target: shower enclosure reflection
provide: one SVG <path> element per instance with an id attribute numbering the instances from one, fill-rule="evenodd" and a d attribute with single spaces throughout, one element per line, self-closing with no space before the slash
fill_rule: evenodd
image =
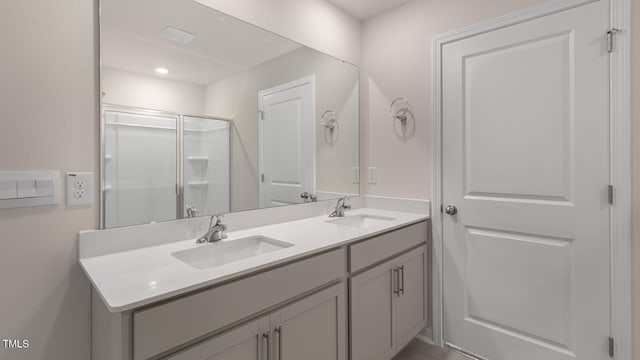
<path id="1" fill-rule="evenodd" d="M 187 208 L 193 215 L 205 215 L 229 211 L 229 120 L 173 114 L 165 112 L 105 105 L 104 110 L 105 137 L 104 184 L 104 223 L 107 228 L 170 220 L 187 216 Z"/>
<path id="2" fill-rule="evenodd" d="M 190 208 L 196 211 L 195 215 L 206 215 L 220 213 L 225 213 L 229 211 L 229 121 L 217 119 L 188 116 L 184 116 L 183 121 L 184 135 L 183 147 L 184 151 L 183 162 L 184 196 L 184 209 Z"/>

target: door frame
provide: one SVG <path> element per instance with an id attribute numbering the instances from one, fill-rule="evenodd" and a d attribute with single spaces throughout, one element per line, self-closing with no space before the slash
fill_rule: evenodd
<path id="1" fill-rule="evenodd" d="M 630 96 L 630 0 L 611 0 L 610 23 L 612 28 L 621 29 L 615 36 L 614 49 L 610 57 L 610 182 L 614 189 L 613 204 L 610 208 L 611 227 L 610 232 L 611 278 L 611 337 L 615 339 L 614 360 L 632 360 L 632 303 L 631 238 L 631 175 Z M 594 2 L 600 0 L 551 0 L 542 4 L 437 36 L 432 39 L 433 81 L 433 132 L 432 143 L 434 171 L 433 176 L 433 200 L 432 205 L 433 241 L 433 293 L 432 297 L 433 315 L 433 342 L 444 346 L 443 331 L 443 275 L 442 192 L 443 188 L 442 153 L 442 100 L 441 53 L 443 45 L 457 40 L 513 25 Z M 602 41 L 606 41 L 604 33 Z"/>
<path id="2" fill-rule="evenodd" d="M 317 155 L 316 134 L 316 86 L 315 75 L 312 74 L 304 77 L 269 88 L 258 92 L 258 112 L 257 117 L 259 133 L 258 134 L 259 154 L 258 161 L 259 161 L 257 178 L 259 187 L 259 207 L 264 209 L 264 184 L 261 177 L 264 172 L 264 161 L 263 144 L 264 128 L 262 115 L 264 106 L 262 98 L 267 95 L 279 92 L 304 85 L 308 83 L 311 85 L 311 97 L 312 117 L 308 120 L 311 122 L 312 134 L 312 144 L 313 148 L 312 155 L 312 185 L 311 193 L 316 193 L 316 159 Z"/>

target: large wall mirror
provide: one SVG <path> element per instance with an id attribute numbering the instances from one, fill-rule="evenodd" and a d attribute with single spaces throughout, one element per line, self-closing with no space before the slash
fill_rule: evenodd
<path id="1" fill-rule="evenodd" d="M 101 0 L 100 31 L 101 35 L 102 143 L 101 199 L 103 228 L 108 228 L 336 198 L 359 194 L 359 68 L 234 18 L 191 0 Z"/>

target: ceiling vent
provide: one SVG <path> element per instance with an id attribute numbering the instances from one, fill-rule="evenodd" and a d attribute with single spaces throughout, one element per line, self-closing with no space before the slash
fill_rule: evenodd
<path id="1" fill-rule="evenodd" d="M 187 44 L 191 42 L 195 37 L 195 35 L 185 31 L 169 26 L 167 26 L 162 30 L 161 35 L 163 38 L 183 44 Z"/>

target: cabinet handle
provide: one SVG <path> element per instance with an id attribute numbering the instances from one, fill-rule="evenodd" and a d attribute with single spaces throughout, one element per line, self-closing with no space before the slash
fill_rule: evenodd
<path id="1" fill-rule="evenodd" d="M 401 277 L 401 288 L 400 286 L 399 291 L 401 295 L 404 294 L 404 266 L 400 266 L 399 269 L 400 269 Z"/>
<path id="2" fill-rule="evenodd" d="M 393 269 L 394 277 L 392 278 L 393 286 L 393 293 L 394 293 L 399 296 L 400 296 L 400 289 L 399 285 L 400 281 L 399 272 L 399 268 L 395 268 Z"/>
<path id="3" fill-rule="evenodd" d="M 282 360 L 282 326 L 278 326 L 275 330 L 275 331 L 278 335 L 278 359 L 281 360 Z"/>
<path id="4" fill-rule="evenodd" d="M 266 339 L 267 343 L 267 350 L 266 360 L 271 360 L 271 349 L 270 342 L 271 344 L 270 337 L 270 332 L 268 332 L 263 334 L 263 339 Z"/>

